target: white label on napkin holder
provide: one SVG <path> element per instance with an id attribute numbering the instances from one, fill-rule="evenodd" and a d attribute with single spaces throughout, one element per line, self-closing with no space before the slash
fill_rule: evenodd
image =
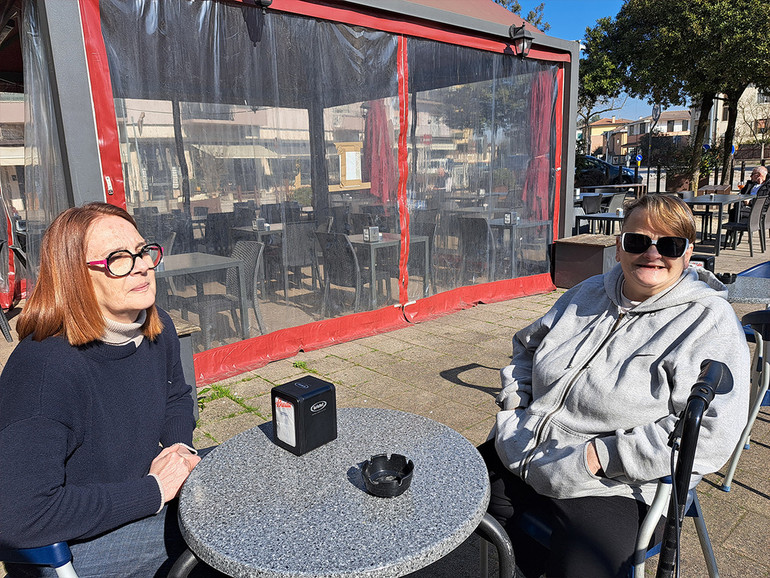
<path id="1" fill-rule="evenodd" d="M 283 442 L 293 447 L 296 446 L 295 409 L 293 404 L 283 399 L 276 397 L 275 400 L 276 432 L 276 437 Z"/>

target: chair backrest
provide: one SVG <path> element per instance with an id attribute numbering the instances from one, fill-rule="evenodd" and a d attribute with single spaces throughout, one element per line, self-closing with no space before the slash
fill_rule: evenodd
<path id="1" fill-rule="evenodd" d="M 245 202 L 240 206 L 234 207 L 233 214 L 233 226 L 251 226 L 253 221 L 256 217 L 256 210 L 249 207 Z"/>
<path id="2" fill-rule="evenodd" d="M 741 322 L 744 326 L 749 325 L 755 331 L 761 335 L 763 340 L 770 341 L 770 310 L 766 309 L 750 312 L 742 317 Z"/>
<path id="3" fill-rule="evenodd" d="M 761 216 L 768 201 L 770 201 L 770 196 L 763 196 L 761 197 L 756 197 L 753 199 L 751 211 L 749 215 L 748 226 L 750 232 L 760 230 L 761 224 Z"/>
<path id="4" fill-rule="evenodd" d="M 613 213 L 618 209 L 622 209 L 625 201 L 626 193 L 617 193 L 612 196 L 607 207 L 606 212 Z"/>
<path id="5" fill-rule="evenodd" d="M 266 222 L 271 224 L 276 223 L 282 223 L 281 212 L 281 205 L 277 203 L 267 203 L 261 205 L 260 210 L 260 217 L 266 220 Z"/>
<path id="6" fill-rule="evenodd" d="M 282 217 L 285 223 L 295 223 L 301 221 L 301 207 L 297 201 L 286 201 L 281 204 L 282 212 Z"/>
<path id="7" fill-rule="evenodd" d="M 333 223 L 331 232 L 349 234 L 351 233 L 351 228 L 349 220 L 349 208 L 346 206 L 338 206 L 329 208 L 330 212 L 333 217 Z"/>
<path id="8" fill-rule="evenodd" d="M 601 208 L 601 200 L 602 198 L 600 194 L 585 196 L 582 199 L 582 207 L 586 215 L 600 212 Z"/>
<path id="9" fill-rule="evenodd" d="M 203 217 L 207 215 L 209 211 L 209 207 L 205 206 L 194 206 L 193 209 L 193 216 L 198 217 Z"/>
<path id="10" fill-rule="evenodd" d="M 481 254 L 488 255 L 494 258 L 495 246 L 491 229 L 486 218 L 482 217 L 462 217 L 457 220 L 459 229 L 460 243 L 460 249 L 462 254 L 466 256 L 477 256 Z"/>
<path id="11" fill-rule="evenodd" d="M 347 236 L 340 233 L 323 233 L 315 232 L 316 236 L 320 245 L 323 254 L 324 276 L 326 282 L 345 287 L 359 287 L 361 282 L 361 272 L 357 256 Z"/>
<path id="12" fill-rule="evenodd" d="M 308 222 L 304 223 L 286 223 L 283 230 L 284 266 L 289 268 L 294 267 L 302 267 L 313 265 L 315 261 L 315 246 L 316 240 L 314 234 L 315 232 L 313 223 Z"/>
<path id="13" fill-rule="evenodd" d="M 331 214 L 326 216 L 318 219 L 316 226 L 316 232 L 328 233 L 332 231 L 334 218 Z"/>
<path id="14" fill-rule="evenodd" d="M 370 213 L 350 213 L 349 217 L 353 234 L 360 234 L 365 227 L 374 226 L 374 219 Z"/>
<path id="15" fill-rule="evenodd" d="M 226 255 L 230 254 L 231 240 L 232 215 L 227 213 L 209 213 L 207 216 L 205 232 L 205 243 L 207 252 L 211 254 Z"/>
<path id="16" fill-rule="evenodd" d="M 245 263 L 244 272 L 247 294 L 253 306 L 256 310 L 257 298 L 257 290 L 261 283 L 261 276 L 263 272 L 262 264 L 264 248 L 264 244 L 256 241 L 239 240 L 235 244 L 230 256 L 239 259 Z M 232 267 L 227 269 L 226 278 L 226 292 L 231 295 L 238 295 L 239 289 L 237 270 Z"/>

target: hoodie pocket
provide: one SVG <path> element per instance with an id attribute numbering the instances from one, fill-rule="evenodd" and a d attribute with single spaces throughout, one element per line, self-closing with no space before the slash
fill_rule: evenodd
<path id="1" fill-rule="evenodd" d="M 498 412 L 496 419 L 496 431 L 495 446 L 501 460 L 506 467 L 513 472 L 521 475 L 520 469 L 523 461 L 527 454 L 534 446 L 534 429 L 537 423 L 543 417 L 529 414 L 525 408 Z"/>

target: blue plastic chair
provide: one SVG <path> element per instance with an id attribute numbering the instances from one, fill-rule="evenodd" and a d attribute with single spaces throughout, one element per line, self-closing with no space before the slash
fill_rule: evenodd
<path id="1" fill-rule="evenodd" d="M 71 552 L 66 542 L 59 542 L 48 546 L 24 549 L 10 549 L 0 548 L 0 560 L 11 563 L 36 565 L 53 567 L 60 578 L 78 578 L 73 566 Z"/>
<path id="2" fill-rule="evenodd" d="M 669 502 L 672 485 L 670 475 L 659 480 L 655 496 L 648 512 L 640 528 L 629 574 L 630 578 L 639 577 L 643 578 L 646 559 L 658 555 L 661 548 L 660 542 L 651 548 L 648 546 L 661 517 L 665 515 Z M 695 488 L 688 493 L 688 503 L 685 516 L 693 518 L 703 554 L 705 559 L 709 577 L 715 578 L 719 576 L 715 557 Z M 542 520 L 526 513 L 520 517 L 519 526 L 525 533 L 546 548 L 550 548 L 551 528 Z"/>
<path id="3" fill-rule="evenodd" d="M 750 329 L 753 335 L 753 340 L 756 344 L 752 366 L 752 388 L 753 394 L 749 417 L 734 451 L 725 477 L 721 486 L 722 491 L 730 492 L 732 482 L 742 451 L 750 448 L 750 438 L 751 430 L 762 406 L 770 405 L 770 395 L 769 391 L 770 379 L 770 320 L 770 308 L 749 313 L 742 318 L 742 324 Z"/>

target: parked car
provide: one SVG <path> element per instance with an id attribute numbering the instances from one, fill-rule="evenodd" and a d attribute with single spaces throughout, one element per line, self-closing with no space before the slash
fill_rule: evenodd
<path id="1" fill-rule="evenodd" d="M 629 168 L 608 163 L 605 161 L 589 155 L 577 155 L 575 163 L 575 187 L 591 186 L 609 184 L 619 184 L 642 183 L 642 177 L 638 175 L 634 179 L 634 171 Z"/>

